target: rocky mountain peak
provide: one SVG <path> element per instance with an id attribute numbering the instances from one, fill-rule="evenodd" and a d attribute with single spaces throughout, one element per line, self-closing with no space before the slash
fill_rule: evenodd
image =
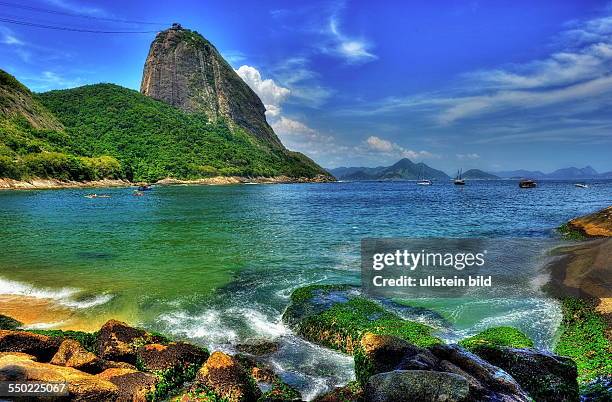
<path id="1" fill-rule="evenodd" d="M 242 80 L 211 43 L 198 33 L 184 28 L 175 22 L 169 29 L 158 33 L 150 48 L 145 64 L 140 93 L 165 102 L 189 112 L 202 112 L 211 120 L 223 119 L 233 128 L 241 128 L 274 148 L 284 148 L 277 136 L 267 122 L 265 116 L 265 107 L 253 90 Z"/>

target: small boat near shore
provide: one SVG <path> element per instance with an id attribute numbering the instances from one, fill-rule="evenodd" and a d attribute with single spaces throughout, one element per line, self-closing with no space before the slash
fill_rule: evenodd
<path id="1" fill-rule="evenodd" d="M 85 198 L 93 199 L 94 198 L 110 198 L 112 197 L 108 194 L 94 194 L 96 193 L 92 194 L 85 195 Z"/>
<path id="2" fill-rule="evenodd" d="M 589 188 L 587 184 L 581 183 L 575 183 L 574 186 L 578 188 Z"/>
<path id="3" fill-rule="evenodd" d="M 521 180 L 519 183 L 519 187 L 522 188 L 533 188 L 537 187 L 537 183 L 533 180 Z"/>
<path id="4" fill-rule="evenodd" d="M 137 189 L 139 191 L 148 191 L 152 190 L 152 186 L 149 184 L 141 184 L 143 185 L 139 185 Z"/>

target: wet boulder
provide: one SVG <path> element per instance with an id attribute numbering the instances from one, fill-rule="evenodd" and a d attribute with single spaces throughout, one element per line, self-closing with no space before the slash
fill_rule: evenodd
<path id="1" fill-rule="evenodd" d="M 247 370 L 242 366 L 237 358 L 218 351 L 212 354 L 198 372 L 196 378 L 196 387 L 201 387 L 214 393 L 217 397 L 225 399 L 232 402 L 244 402 L 256 400 L 261 396 L 261 392 L 252 380 Z"/>
<path id="2" fill-rule="evenodd" d="M 365 400 L 371 402 L 408 402 L 421 401 L 460 402 L 468 400 L 469 390 L 469 385 L 466 379 L 456 374 L 442 372 L 419 370 L 399 370 L 376 374 L 369 379 L 365 387 Z"/>
<path id="3" fill-rule="evenodd" d="M 39 362 L 47 362 L 53 357 L 59 348 L 61 340 L 57 338 L 47 336 L 24 331 L 0 330 L 0 352 L 20 352 L 35 356 Z"/>
<path id="4" fill-rule="evenodd" d="M 153 374 L 141 372 L 136 370 L 124 368 L 110 368 L 95 376 L 112 383 L 118 388 L 118 395 L 117 402 L 145 402 L 152 399 L 160 379 Z"/>
<path id="5" fill-rule="evenodd" d="M 469 401 L 484 401 L 493 400 L 502 402 L 526 402 L 532 400 L 529 396 L 521 387 L 516 380 L 503 370 L 498 367 L 493 365 L 474 354 L 456 345 L 436 345 L 428 349 L 440 360 L 436 370 L 457 374 L 463 377 L 468 381 L 470 393 Z"/>
<path id="6" fill-rule="evenodd" d="M 104 361 L 92 353 L 87 351 L 80 343 L 72 339 L 66 339 L 61 344 L 58 350 L 49 363 L 56 365 L 74 368 L 91 374 L 95 374 L 101 372 L 104 367 Z"/>
<path id="7" fill-rule="evenodd" d="M 266 364 L 258 360 L 257 356 L 249 355 L 241 355 L 234 356 L 250 376 L 252 380 L 263 394 L 258 401 L 265 402 L 271 402 L 276 401 L 281 402 L 298 401 L 302 400 L 300 393 L 292 387 L 287 384 Z"/>
<path id="8" fill-rule="evenodd" d="M 115 361 L 123 361 L 132 364 L 136 364 L 136 350 L 134 345 L 136 341 L 145 337 L 146 333 L 144 330 L 131 327 L 124 323 L 116 320 L 109 320 L 100 329 L 98 337 L 98 355 L 102 358 Z"/>
<path id="9" fill-rule="evenodd" d="M 209 356 L 209 352 L 205 349 L 197 346 L 182 342 L 172 342 L 166 345 L 158 344 L 148 344 L 139 348 L 137 352 L 137 360 L 144 370 L 151 371 L 157 371 L 171 369 L 180 369 L 195 365 L 200 366 Z"/>
<path id="10" fill-rule="evenodd" d="M 433 370 L 439 361 L 428 349 L 418 347 L 409 343 L 403 339 L 394 336 L 366 333 L 361 339 L 359 348 L 355 350 L 354 354 L 356 378 L 361 384 L 365 384 L 371 375 L 396 370 Z"/>
<path id="11" fill-rule="evenodd" d="M 116 386 L 110 382 L 90 374 L 85 373 L 70 367 L 57 366 L 52 364 L 35 362 L 26 357 L 6 355 L 0 358 L 0 381 L 7 381 L 24 382 L 28 381 L 49 382 L 67 382 L 68 386 L 68 398 L 72 401 L 115 401 L 118 395 L 118 390 Z"/>
<path id="12" fill-rule="evenodd" d="M 11 317 L 4 315 L 0 314 L 0 329 L 3 330 L 15 330 L 22 326 L 24 324 L 19 321 Z"/>
<path id="13" fill-rule="evenodd" d="M 314 285 L 295 290 L 291 297 L 291 302 L 284 313 L 283 320 L 299 335 L 312 342 L 340 351 L 351 354 L 359 347 L 359 343 L 363 335 L 369 332 L 373 333 L 397 336 L 417 346 L 428 346 L 439 343 L 439 339 L 432 334 L 433 328 L 417 322 L 405 320 L 374 301 L 360 295 L 359 291 L 354 287 L 343 285 Z"/>
<path id="14" fill-rule="evenodd" d="M 577 401 L 579 397 L 579 392 L 577 380 L 577 365 L 572 359 L 529 348 L 521 349 L 504 347 L 481 346 L 474 349 L 474 353 L 490 363 L 501 368 L 508 373 L 537 401 L 553 402 Z"/>
<path id="15" fill-rule="evenodd" d="M 326 393 L 315 398 L 314 402 L 365 402 L 364 396 L 364 392 L 362 386 L 357 381 L 353 381 L 345 386 L 336 388 Z"/>

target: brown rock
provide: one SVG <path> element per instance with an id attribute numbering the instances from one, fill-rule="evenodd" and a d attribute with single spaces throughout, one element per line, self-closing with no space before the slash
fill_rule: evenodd
<path id="1" fill-rule="evenodd" d="M 114 401 L 118 395 L 118 390 L 116 386 L 110 382 L 92 375 L 82 372 L 70 367 L 65 367 L 44 363 L 35 362 L 26 357 L 18 356 L 6 356 L 0 357 L 0 381 L 14 381 L 21 382 L 30 381 L 53 382 L 67 382 L 68 386 L 69 399 L 72 401 Z"/>
<path id="2" fill-rule="evenodd" d="M 118 402 L 144 402 L 148 400 L 148 396 L 154 392 L 159 380 L 155 375 L 125 368 L 110 368 L 97 375 L 97 377 L 111 382 L 118 387 Z"/>
<path id="3" fill-rule="evenodd" d="M 135 341 L 145 338 L 146 334 L 144 330 L 131 327 L 124 323 L 116 320 L 110 320 L 104 324 L 100 330 L 98 340 L 98 354 L 102 359 L 126 362 L 132 364 L 136 364 L 136 352 Z"/>
<path id="4" fill-rule="evenodd" d="M 170 368 L 195 364 L 199 366 L 208 358 L 209 354 L 205 349 L 183 342 L 173 342 L 167 345 L 155 344 L 149 344 L 139 348 L 137 355 L 139 360 L 146 370 L 164 370 Z"/>
<path id="5" fill-rule="evenodd" d="M 29 359 L 27 360 L 37 361 L 36 357 L 32 355 L 26 353 L 16 352 L 0 352 L 0 358 L 1 358 L 5 356 L 12 356 L 24 358 Z"/>
<path id="6" fill-rule="evenodd" d="M 101 372 L 104 366 L 104 362 L 94 354 L 85 350 L 81 344 L 77 341 L 72 339 L 66 339 L 61 344 L 57 352 L 50 361 L 51 364 L 62 366 L 71 367 L 91 374 L 95 374 Z"/>
<path id="7" fill-rule="evenodd" d="M 279 348 L 279 342 L 267 341 L 263 340 L 249 343 L 240 344 L 236 345 L 236 349 L 241 352 L 250 354 L 256 356 L 261 356 L 271 354 L 276 352 Z"/>
<path id="8" fill-rule="evenodd" d="M 199 371 L 196 377 L 196 383 L 209 389 L 215 393 L 218 397 L 225 398 L 232 402 L 243 402 L 256 400 L 261 394 L 260 390 L 256 387 L 249 377 L 249 373 L 242 367 L 237 359 L 222 352 L 214 352 L 208 359 Z"/>
<path id="9" fill-rule="evenodd" d="M 61 340 L 56 338 L 24 331 L 20 331 L 0 330 L 0 352 L 20 352 L 35 356 L 39 361 L 48 362 L 58 350 Z"/>
<path id="10" fill-rule="evenodd" d="M 567 223 L 570 229 L 576 230 L 590 237 L 612 237 L 612 206 L 611 206 L 591 214 L 573 219 Z"/>

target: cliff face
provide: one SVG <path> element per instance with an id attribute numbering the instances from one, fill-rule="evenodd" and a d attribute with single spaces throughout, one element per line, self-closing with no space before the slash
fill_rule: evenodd
<path id="1" fill-rule="evenodd" d="M 267 122 L 265 116 L 265 107 L 259 98 L 222 57 L 212 44 L 195 31 L 191 31 L 174 24 L 172 28 L 159 33 L 151 45 L 145 64 L 141 87 L 143 94 L 180 108 L 188 112 L 203 112 L 212 120 L 223 118 L 231 125 L 241 127 L 251 134 L 275 148 L 285 149 Z"/>

